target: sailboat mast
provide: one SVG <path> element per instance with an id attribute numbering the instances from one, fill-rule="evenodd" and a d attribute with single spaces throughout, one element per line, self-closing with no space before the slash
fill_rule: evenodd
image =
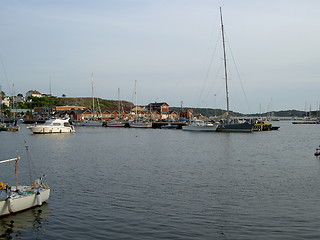
<path id="1" fill-rule="evenodd" d="M 120 88 L 118 88 L 118 118 L 122 117 L 120 115 L 121 108 L 120 110 L 121 107 L 120 104 Z"/>
<path id="2" fill-rule="evenodd" d="M 94 82 L 93 77 L 94 79 L 93 72 L 91 76 L 92 86 L 92 111 L 93 121 L 94 119 Z"/>
<path id="3" fill-rule="evenodd" d="M 135 118 L 137 121 L 137 115 L 138 111 L 137 106 L 137 80 L 135 80 L 135 91 L 134 89 L 135 93 Z"/>
<path id="4" fill-rule="evenodd" d="M 226 54 L 225 39 L 224 28 L 222 14 L 222 10 L 220 6 L 220 10 L 221 26 L 222 40 L 223 46 L 223 50 L 224 66 L 225 84 L 226 88 L 226 92 L 227 110 L 227 119 L 229 116 L 229 100 L 228 83 L 227 65 Z"/>

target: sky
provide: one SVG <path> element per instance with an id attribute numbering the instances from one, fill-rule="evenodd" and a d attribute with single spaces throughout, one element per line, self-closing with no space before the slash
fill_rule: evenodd
<path id="1" fill-rule="evenodd" d="M 166 102 L 171 106 L 215 108 L 226 109 L 225 78 L 224 79 L 220 15 L 219 8 L 222 8 L 226 45 L 230 110 L 243 113 L 254 113 L 295 109 L 304 111 L 317 110 L 320 104 L 320 96 L 318 92 L 320 88 L 320 1 L 315 0 L 139 0 L 12 0 L 0 2 L 0 87 L 7 95 L 24 94 L 31 89 L 44 93 L 50 93 L 55 96 L 78 97 L 96 97 L 115 100 L 119 99 L 135 102 L 139 105 L 146 105 L 151 102 Z"/>

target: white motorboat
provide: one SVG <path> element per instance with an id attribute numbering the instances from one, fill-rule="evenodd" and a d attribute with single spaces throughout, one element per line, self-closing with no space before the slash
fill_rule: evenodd
<path id="1" fill-rule="evenodd" d="M 38 124 L 31 126 L 27 127 L 35 134 L 43 134 L 62 133 L 71 133 L 75 132 L 74 126 L 70 124 L 69 119 L 68 119 L 54 118 L 56 119 L 51 119 L 47 120 L 44 124 Z"/>
<path id="2" fill-rule="evenodd" d="M 192 120 L 189 125 L 185 126 L 182 126 L 182 130 L 187 131 L 200 131 L 211 132 L 215 132 L 219 124 L 217 123 L 207 123 L 202 120 Z"/>
<path id="3" fill-rule="evenodd" d="M 2 163 L 15 162 L 16 186 L 10 186 L 0 181 L 0 216 L 4 216 L 25 210 L 33 207 L 42 205 L 42 203 L 48 201 L 50 194 L 50 188 L 42 183 L 42 178 L 37 179 L 33 184 L 27 185 L 18 185 L 18 161 L 20 160 L 20 157 L 9 159 L 0 161 Z"/>

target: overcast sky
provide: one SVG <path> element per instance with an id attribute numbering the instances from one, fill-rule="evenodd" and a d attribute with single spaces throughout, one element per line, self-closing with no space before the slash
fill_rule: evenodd
<path id="1" fill-rule="evenodd" d="M 320 0 L 229 0 L 223 1 L 205 0 L 21 0 L 0 1 L 0 61 L 0 85 L 7 95 L 25 93 L 31 89 L 57 96 L 64 94 L 68 97 L 92 97 L 91 74 L 94 73 L 94 96 L 106 99 L 118 99 L 118 88 L 120 88 L 120 99 L 133 101 L 134 84 L 137 79 L 137 104 L 143 105 L 152 102 L 166 102 L 171 106 L 196 107 L 221 108 L 226 110 L 225 89 L 222 60 L 222 46 L 219 7 L 222 7 L 226 38 L 229 79 L 230 109 L 241 113 L 251 113 L 292 109 L 303 110 L 317 110 L 320 102 Z"/>

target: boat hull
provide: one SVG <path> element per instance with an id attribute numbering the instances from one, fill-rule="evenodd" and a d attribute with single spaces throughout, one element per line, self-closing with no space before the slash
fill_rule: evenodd
<path id="1" fill-rule="evenodd" d="M 106 125 L 108 127 L 126 127 L 127 124 L 129 124 L 125 121 L 117 120 L 111 120 L 107 122 Z"/>
<path id="2" fill-rule="evenodd" d="M 215 125 L 211 126 L 182 126 L 182 130 L 185 131 L 191 131 L 206 132 L 215 132 L 217 128 L 217 126 L 213 126 Z"/>
<path id="3" fill-rule="evenodd" d="M 125 127 L 126 123 L 109 123 L 111 124 L 107 123 L 107 127 Z"/>
<path id="4" fill-rule="evenodd" d="M 219 132 L 252 132 L 255 124 L 245 123 L 232 123 L 228 124 L 220 124 L 217 129 L 216 131 Z"/>
<path id="5" fill-rule="evenodd" d="M 82 121 L 78 122 L 75 122 L 76 127 L 77 126 L 88 127 L 100 127 L 104 124 L 100 121 Z"/>
<path id="6" fill-rule="evenodd" d="M 131 123 L 129 124 L 130 128 L 152 128 L 152 123 L 136 122 Z"/>
<path id="7" fill-rule="evenodd" d="M 45 188 L 47 189 L 43 189 L 39 190 L 40 195 L 37 195 L 37 189 L 34 189 L 33 193 L 31 188 L 29 192 L 26 192 L 26 194 L 20 195 L 16 194 L 15 196 L 10 196 L 11 200 L 8 200 L 8 199 L 0 201 L 0 216 L 3 216 L 19 212 L 33 207 L 42 205 L 42 203 L 47 201 L 49 199 L 50 193 L 50 188 Z"/>

